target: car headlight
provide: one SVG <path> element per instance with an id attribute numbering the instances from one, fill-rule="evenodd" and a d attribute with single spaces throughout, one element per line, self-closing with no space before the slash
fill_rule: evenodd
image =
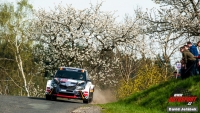
<path id="1" fill-rule="evenodd" d="M 83 90 L 85 88 L 81 86 L 77 86 L 76 89 L 79 90 Z"/>

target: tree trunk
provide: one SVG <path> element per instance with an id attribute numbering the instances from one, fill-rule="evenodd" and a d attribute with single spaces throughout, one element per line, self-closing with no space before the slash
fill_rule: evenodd
<path id="1" fill-rule="evenodd" d="M 22 60 L 19 52 L 19 48 L 18 47 L 20 46 L 17 46 L 17 40 L 16 43 L 16 54 L 15 58 L 16 56 L 16 61 L 19 69 L 22 75 L 22 76 L 24 83 L 24 87 L 28 97 L 30 96 L 29 91 L 27 84 L 26 77 L 24 73 Z"/>

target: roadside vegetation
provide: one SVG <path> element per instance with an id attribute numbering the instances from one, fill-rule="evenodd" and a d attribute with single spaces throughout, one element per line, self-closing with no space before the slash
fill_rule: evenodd
<path id="1" fill-rule="evenodd" d="M 161 84 L 150 87 L 150 88 L 140 92 L 136 93 L 133 94 L 125 98 L 113 103 L 109 103 L 100 105 L 103 109 L 102 112 L 105 113 L 166 113 L 167 111 L 167 107 L 170 106 L 187 106 L 188 103 L 186 102 L 178 103 L 180 102 L 168 102 L 168 98 L 169 100 L 170 96 L 173 96 L 174 92 L 182 90 L 183 92 L 188 93 L 192 96 L 197 96 L 197 100 L 193 103 L 192 102 L 192 106 L 200 106 L 200 98 L 199 100 L 200 92 L 200 84 L 199 79 L 200 81 L 200 77 L 199 75 L 197 76 L 191 77 L 185 80 L 177 79 L 176 79 L 161 83 Z"/>

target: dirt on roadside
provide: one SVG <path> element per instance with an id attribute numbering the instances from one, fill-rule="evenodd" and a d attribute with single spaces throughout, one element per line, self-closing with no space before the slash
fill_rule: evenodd
<path id="1" fill-rule="evenodd" d="M 112 102 L 116 101 L 116 97 L 114 93 L 113 95 L 113 92 L 110 90 L 109 89 L 105 90 L 95 89 L 93 98 L 93 102 L 90 104 L 103 104 Z"/>
<path id="2" fill-rule="evenodd" d="M 84 106 L 86 107 L 81 107 L 71 112 L 72 113 L 101 113 L 101 108 L 98 106 Z"/>
<path id="3" fill-rule="evenodd" d="M 94 92 L 93 100 L 92 103 L 91 102 L 88 106 L 82 107 L 81 107 L 71 112 L 72 113 L 101 113 L 102 108 L 96 105 L 97 104 L 103 104 L 116 101 L 116 97 L 115 96 L 111 90 L 101 90 L 96 88 Z"/>

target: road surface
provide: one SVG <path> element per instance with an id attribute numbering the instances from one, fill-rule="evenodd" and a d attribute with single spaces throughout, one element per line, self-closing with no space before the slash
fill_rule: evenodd
<path id="1" fill-rule="evenodd" d="M 71 112 L 77 109 L 77 108 L 90 106 L 92 105 L 84 104 L 83 104 L 81 100 L 70 100 L 58 98 L 57 101 L 44 100 L 46 99 L 44 98 L 28 97 L 14 96 L 10 96 L 0 95 L 0 113 L 73 113 Z"/>

